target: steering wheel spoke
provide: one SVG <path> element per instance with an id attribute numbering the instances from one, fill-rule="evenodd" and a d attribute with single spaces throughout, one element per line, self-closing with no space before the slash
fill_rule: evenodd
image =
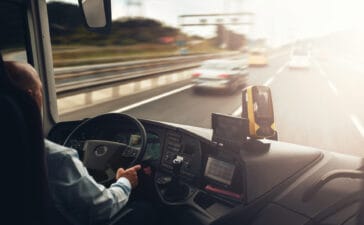
<path id="1" fill-rule="evenodd" d="M 138 155 L 140 151 L 140 149 L 135 147 L 130 146 L 126 146 L 121 155 L 124 157 L 132 158 L 136 158 Z"/>

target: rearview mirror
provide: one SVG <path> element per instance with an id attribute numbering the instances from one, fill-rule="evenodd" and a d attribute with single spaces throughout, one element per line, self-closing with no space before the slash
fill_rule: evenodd
<path id="1" fill-rule="evenodd" d="M 85 23 L 86 28 L 92 32 L 105 33 L 110 31 L 112 21 L 111 18 L 111 0 L 78 0 L 80 9 L 81 9 L 82 13 Z"/>
<path id="2" fill-rule="evenodd" d="M 264 138 L 277 140 L 277 133 L 275 129 L 274 117 L 273 106 L 272 98 L 270 88 L 265 86 L 249 86 L 243 90 L 242 95 L 242 117 L 249 120 L 249 136 L 253 138 Z"/>

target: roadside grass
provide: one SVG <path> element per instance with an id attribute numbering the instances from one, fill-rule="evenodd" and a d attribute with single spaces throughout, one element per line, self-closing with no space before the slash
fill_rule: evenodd
<path id="1" fill-rule="evenodd" d="M 119 46 L 96 46 L 74 45 L 69 45 L 65 46 L 63 45 L 53 46 L 53 59 L 55 67 L 59 67 L 83 65 L 118 62 L 135 60 L 157 58 L 173 56 L 177 56 L 180 55 L 180 47 L 174 45 L 152 44 L 135 44 L 137 45 Z M 201 43 L 185 47 L 188 49 L 186 54 L 196 54 L 221 52 L 221 50 L 215 47 L 208 42 L 201 42 Z"/>

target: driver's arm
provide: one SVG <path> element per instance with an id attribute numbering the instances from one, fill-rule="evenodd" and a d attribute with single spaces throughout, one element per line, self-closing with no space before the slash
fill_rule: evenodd
<path id="1" fill-rule="evenodd" d="M 119 178 L 110 188 L 106 188 L 102 185 L 98 184 L 88 173 L 82 162 L 79 159 L 77 151 L 56 144 L 49 141 L 45 142 L 47 156 L 49 184 L 51 195 L 54 201 L 56 208 L 60 210 L 63 215 L 77 224 L 94 224 L 103 221 L 108 220 L 116 214 L 119 210 L 123 208 L 128 201 L 131 190 L 131 185 L 128 179 L 124 177 Z"/>

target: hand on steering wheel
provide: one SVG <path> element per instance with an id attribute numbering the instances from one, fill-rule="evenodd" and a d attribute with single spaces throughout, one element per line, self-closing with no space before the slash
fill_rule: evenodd
<path id="1" fill-rule="evenodd" d="M 136 165 L 126 170 L 122 169 L 124 168 L 119 168 L 116 173 L 116 180 L 117 180 L 122 177 L 124 177 L 128 179 L 133 189 L 138 185 L 138 181 L 137 170 L 138 172 L 141 168 L 141 166 L 140 165 Z"/>

